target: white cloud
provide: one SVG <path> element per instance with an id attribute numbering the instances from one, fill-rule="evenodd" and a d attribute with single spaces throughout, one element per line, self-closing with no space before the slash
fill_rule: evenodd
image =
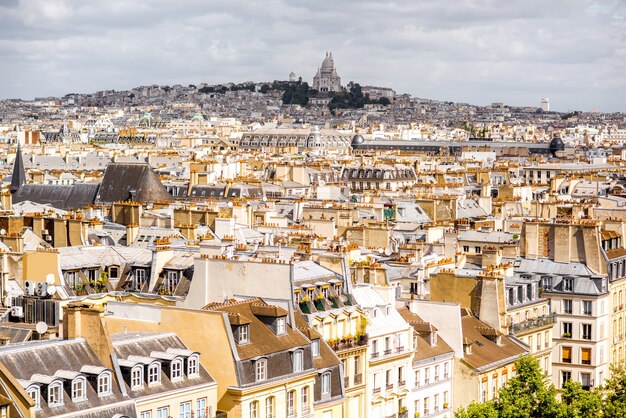
<path id="1" fill-rule="evenodd" d="M 339 73 L 345 83 L 352 80 L 368 84 L 386 85 L 418 96 L 483 104 L 498 100 L 513 104 L 537 105 L 540 97 L 550 97 L 553 107 L 560 110 L 597 108 L 607 111 L 626 110 L 626 6 L 620 1 L 573 0 L 509 2 L 494 0 L 441 1 L 307 0 L 245 1 L 163 0 L 110 0 L 103 2 L 71 0 L 25 0 L 0 2 L 0 97 L 25 97 L 60 95 L 70 92 L 130 88 L 138 85 L 285 79 L 291 70 L 310 81 L 326 50 L 332 50 Z"/>

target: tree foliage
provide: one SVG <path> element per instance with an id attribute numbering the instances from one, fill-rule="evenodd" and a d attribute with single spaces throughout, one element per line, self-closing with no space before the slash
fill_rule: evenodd
<path id="1" fill-rule="evenodd" d="M 455 414 L 455 418 L 585 418 L 589 417 L 608 418 L 626 417 L 626 372 L 623 368 L 614 368 L 611 376 L 602 387 L 586 390 L 577 382 L 570 381 L 565 384 L 559 401 L 556 390 L 543 375 L 538 362 L 534 357 L 526 356 L 516 362 L 517 375 L 498 391 L 497 399 L 481 403 L 472 403 L 465 408 L 460 408 Z"/>
<path id="2" fill-rule="evenodd" d="M 295 104 L 303 106 L 307 106 L 309 99 L 309 87 L 307 82 L 302 83 L 300 79 L 298 82 L 290 83 L 285 87 L 282 98 L 283 104 Z"/>

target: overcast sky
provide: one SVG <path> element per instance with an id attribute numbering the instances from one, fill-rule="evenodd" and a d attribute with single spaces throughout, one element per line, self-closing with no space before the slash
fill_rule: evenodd
<path id="1" fill-rule="evenodd" d="M 286 79 L 291 70 L 310 83 L 327 50 L 332 52 L 343 85 L 352 80 L 365 84 L 387 86 L 418 97 L 483 104 L 499 101 L 509 104 L 539 106 L 541 97 L 550 97 L 552 110 L 577 110 L 626 111 L 626 1 L 544 0 L 468 0 L 464 1 L 412 0 L 390 2 L 363 0 L 219 0 L 0 0 L 0 98 L 26 98 L 110 89 L 124 89 L 151 84 L 192 84 Z"/>

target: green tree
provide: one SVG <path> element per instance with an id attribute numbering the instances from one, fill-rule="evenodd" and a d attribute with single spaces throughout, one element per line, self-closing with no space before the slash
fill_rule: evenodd
<path id="1" fill-rule="evenodd" d="M 605 384 L 601 389 L 604 395 L 604 403 L 603 407 L 604 413 L 604 417 L 609 418 L 621 418 L 626 417 L 626 369 L 623 367 L 613 367 L 612 370 L 611 377 L 607 380 Z"/>
<path id="2" fill-rule="evenodd" d="M 500 389 L 496 403 L 496 407 L 499 417 L 514 418 L 557 418 L 562 416 L 563 407 L 556 398 L 556 390 L 553 385 L 547 383 L 541 370 L 538 360 L 531 356 L 524 356 L 516 362 L 517 376 L 508 382 L 506 386 Z"/>
<path id="3" fill-rule="evenodd" d="M 493 401 L 482 403 L 476 403 L 472 402 L 467 408 L 460 408 L 455 414 L 455 418 L 498 418 L 499 416 Z"/>
<path id="4" fill-rule="evenodd" d="M 562 401 L 566 417 L 578 418 L 597 417 L 602 416 L 602 397 L 598 390 L 585 390 L 580 383 L 569 380 L 565 385 L 563 394 L 562 395 Z"/>

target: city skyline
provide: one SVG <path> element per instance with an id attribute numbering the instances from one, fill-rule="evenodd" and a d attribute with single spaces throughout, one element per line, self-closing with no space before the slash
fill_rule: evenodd
<path id="1" fill-rule="evenodd" d="M 626 35 L 625 6 L 619 2 L 588 1 L 502 5 L 492 2 L 456 2 L 445 10 L 435 2 L 340 2 L 288 2 L 252 3 L 241 1 L 227 4 L 184 1 L 174 5 L 161 1 L 109 2 L 106 10 L 90 2 L 58 0 L 42 2 L 2 1 L 0 9 L 3 20 L 0 50 L 5 58 L 1 69 L 0 98 L 32 98 L 111 89 L 130 89 L 139 85 L 217 83 L 286 79 L 291 70 L 310 84 L 325 52 L 331 50 L 344 85 L 351 81 L 387 87 L 419 97 L 483 105 L 493 102 L 540 107 L 541 97 L 549 97 L 552 111 L 597 110 L 609 112 L 626 110 L 623 98 L 626 88 Z"/>

